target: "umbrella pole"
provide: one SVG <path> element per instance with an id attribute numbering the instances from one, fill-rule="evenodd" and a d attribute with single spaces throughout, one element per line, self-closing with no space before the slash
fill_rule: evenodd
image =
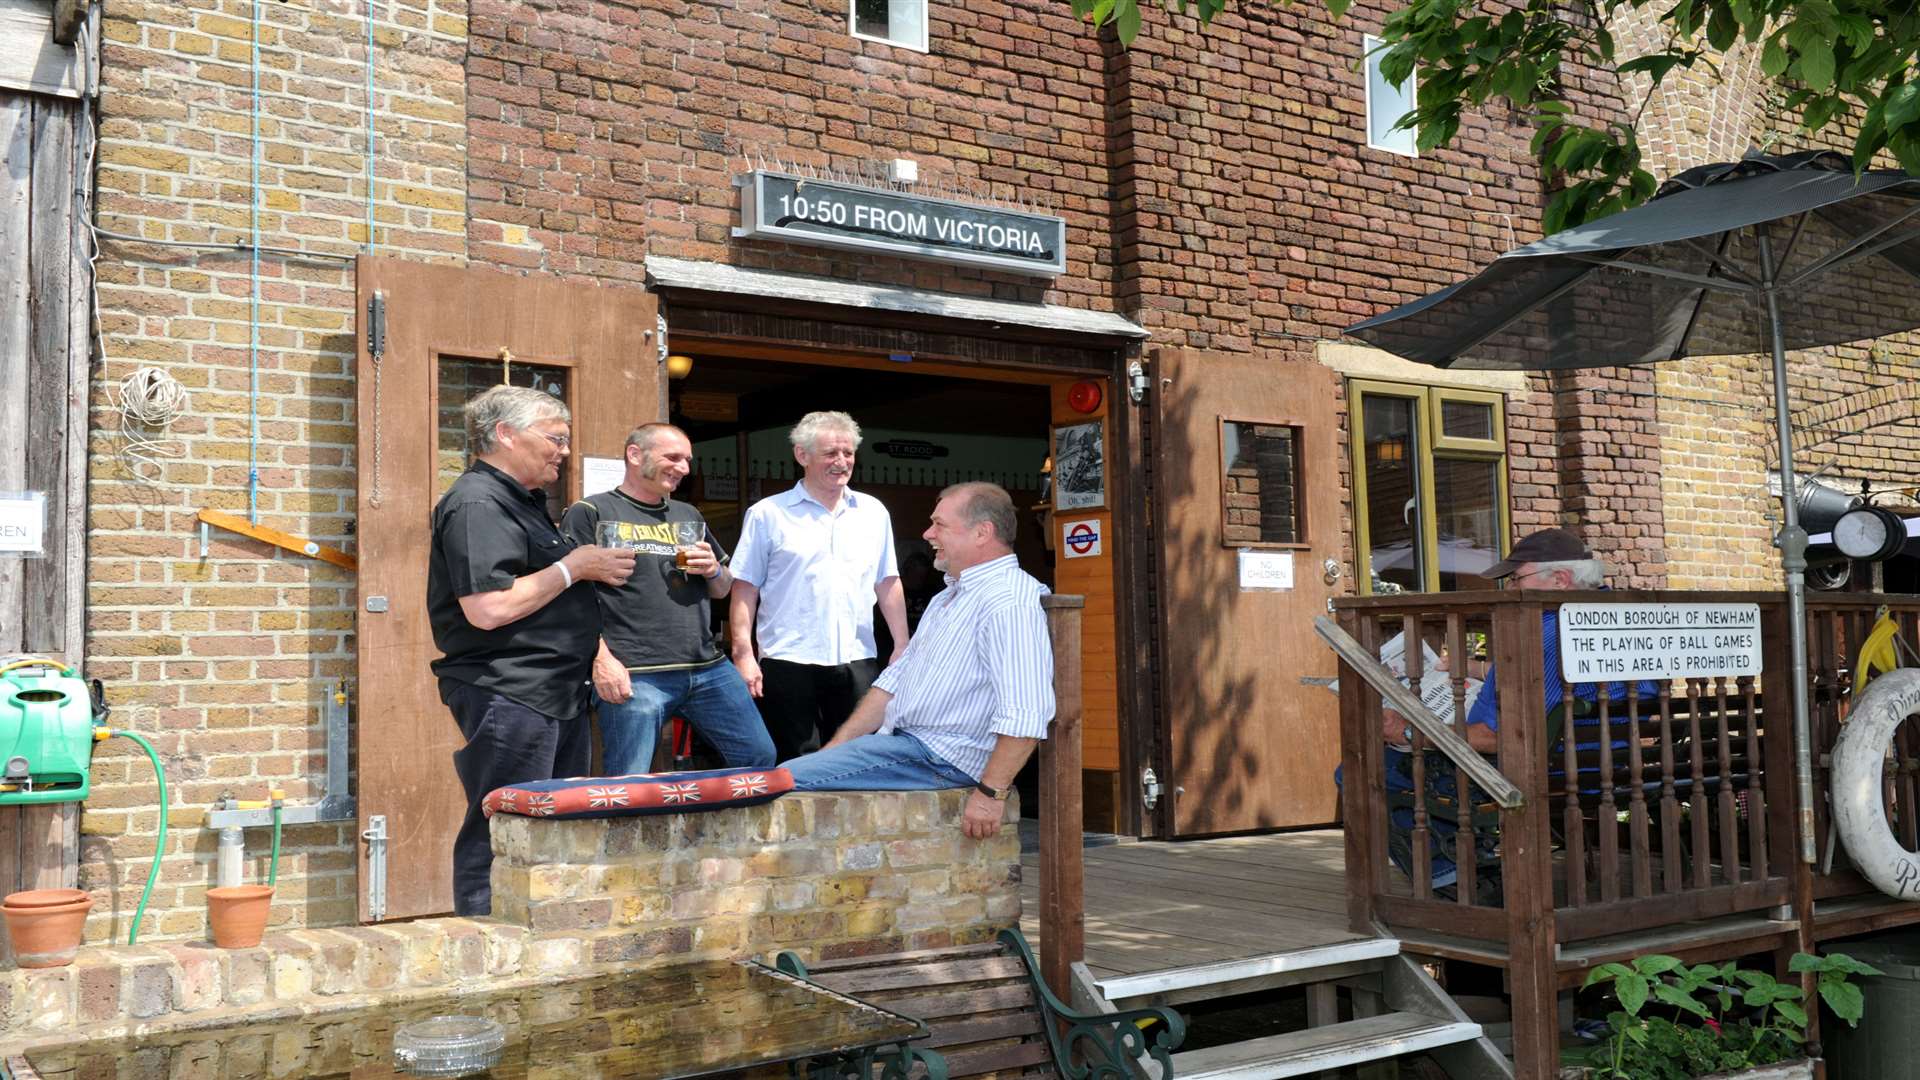
<path id="1" fill-rule="evenodd" d="M 1808 537 L 1799 524 L 1797 486 L 1792 460 L 1792 441 L 1787 374 L 1776 279 L 1777 270 L 1772 261 L 1768 229 L 1763 225 L 1758 230 L 1758 246 L 1772 347 L 1772 366 L 1781 480 L 1784 524 L 1776 538 L 1785 575 L 1788 602 L 1789 642 L 1800 857 L 1805 864 L 1814 864 L 1817 859 L 1812 780 L 1812 755 L 1808 709 L 1808 675 L 1804 581 Z"/>

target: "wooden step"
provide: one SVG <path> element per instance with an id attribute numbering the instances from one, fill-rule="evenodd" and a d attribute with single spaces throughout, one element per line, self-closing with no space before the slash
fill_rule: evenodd
<path id="1" fill-rule="evenodd" d="M 1128 1008 L 1143 1005 L 1171 1005 L 1311 982 L 1329 981 L 1376 969 L 1379 962 L 1401 952 L 1398 940 L 1376 937 L 1293 951 L 1104 979 L 1097 982 L 1103 998 L 1117 1007 Z"/>
<path id="2" fill-rule="evenodd" d="M 1180 1080 L 1261 1080 L 1310 1074 L 1466 1042 L 1481 1037 L 1480 1024 L 1448 1021 L 1414 1013 L 1394 1012 L 1373 1017 L 1178 1054 L 1172 1056 L 1172 1074 Z"/>

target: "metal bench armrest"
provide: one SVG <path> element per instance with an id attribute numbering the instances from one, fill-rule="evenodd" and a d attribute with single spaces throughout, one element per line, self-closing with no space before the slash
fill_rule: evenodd
<path id="1" fill-rule="evenodd" d="M 1160 1064 L 1162 1080 L 1173 1080 L 1171 1053 L 1184 1042 L 1185 1020 L 1171 1008 L 1155 1006 L 1095 1014 L 1077 1012 L 1058 999 L 1045 983 L 1027 941 L 1018 929 L 1001 930 L 998 939 L 1013 949 L 1022 960 L 1045 1019 L 1043 1027 L 1061 1074 L 1067 1080 L 1133 1080 L 1136 1074 L 1130 1063 L 1145 1056 Z M 1156 1021 L 1163 1025 L 1150 1041 L 1140 1022 Z"/>

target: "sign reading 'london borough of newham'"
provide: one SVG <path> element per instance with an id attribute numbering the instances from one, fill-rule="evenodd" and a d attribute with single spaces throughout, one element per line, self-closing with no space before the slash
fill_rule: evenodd
<path id="1" fill-rule="evenodd" d="M 979 266 L 1037 276 L 1055 277 L 1065 271 L 1065 221 L 1058 216 L 1027 213 L 764 171 L 752 171 L 734 182 L 742 188 L 741 225 L 732 233 L 739 238 L 757 237 L 853 250 L 888 253 L 920 259 Z"/>
<path id="2" fill-rule="evenodd" d="M 1562 676 L 1571 683 L 1752 676 L 1762 673 L 1759 610 L 1757 604 L 1568 604 L 1561 606 L 1558 619 Z"/>

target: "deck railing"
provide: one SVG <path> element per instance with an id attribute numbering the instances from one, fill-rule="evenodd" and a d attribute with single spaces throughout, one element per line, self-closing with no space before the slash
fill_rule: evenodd
<path id="1" fill-rule="evenodd" d="M 1379 923 L 1394 932 L 1500 958 L 1515 996 L 1551 1005 L 1563 946 L 1630 932 L 1646 936 L 1686 922 L 1750 912 L 1800 912 L 1808 876 L 1798 873 L 1786 597 L 1781 593 L 1507 591 L 1346 599 L 1336 603 L 1340 628 L 1370 657 L 1397 634 L 1410 684 L 1421 686 L 1427 645 L 1445 666 L 1445 678 L 1425 696 L 1466 718 L 1474 679 L 1490 664 L 1498 690 L 1497 734 L 1480 737 L 1488 759 L 1519 794 L 1518 806 L 1502 806 L 1415 728 L 1406 752 L 1388 746 L 1382 696 L 1343 658 L 1340 681 L 1350 916 L 1357 930 Z M 1567 603 L 1756 603 L 1760 611 L 1762 674 L 1754 677 L 1605 683 L 1578 692 L 1549 667 L 1542 617 Z M 1811 874 L 1811 898 L 1871 893 L 1834 841 L 1825 796 L 1825 769 L 1851 699 L 1856 658 L 1884 605 L 1900 622 L 1907 642 L 1920 641 L 1920 597 L 1816 593 L 1808 602 L 1809 684 L 1819 862 Z M 1899 810 L 1920 804 L 1920 734 L 1907 725 L 1897 738 L 1885 786 L 1890 815 L 1904 844 L 1920 848 L 1920 815 Z M 1451 730 L 1471 733 L 1459 718 Z"/>

